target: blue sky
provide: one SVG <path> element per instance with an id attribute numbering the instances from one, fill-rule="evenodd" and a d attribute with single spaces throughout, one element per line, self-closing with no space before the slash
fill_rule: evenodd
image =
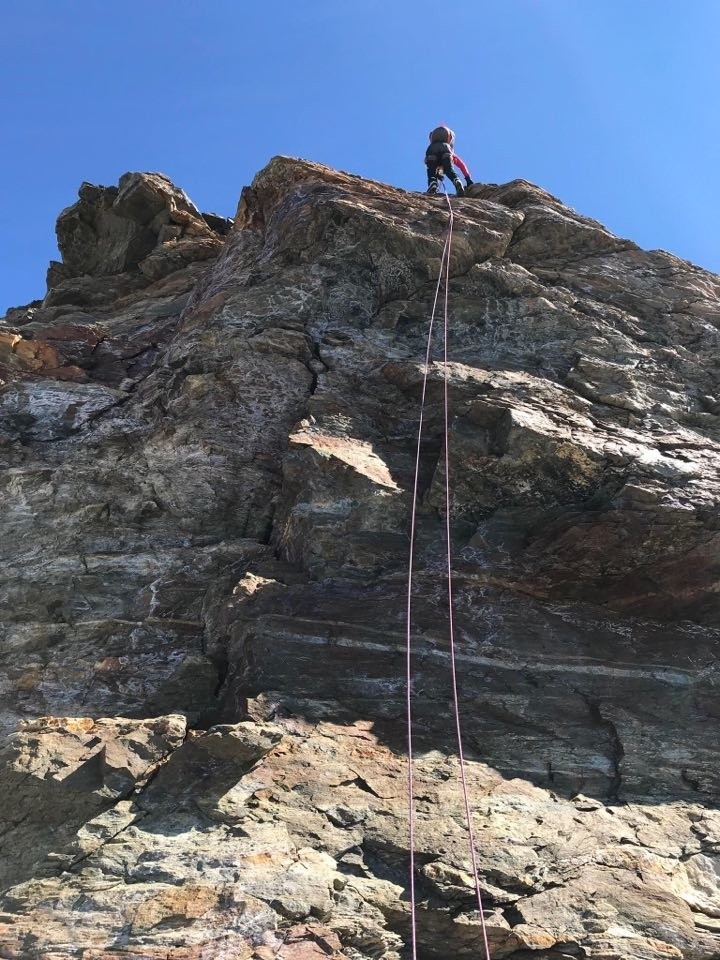
<path id="1" fill-rule="evenodd" d="M 445 121 L 458 132 L 457 148 L 478 181 L 503 182 L 520 176 L 538 183 L 576 208 L 647 247 L 660 247 L 720 272 L 720 245 L 716 238 L 720 212 L 720 2 L 716 0 L 405 0 L 276 0 L 256 4 L 239 0 L 0 0 L 0 183 L 0 310 L 43 296 L 46 262 L 56 256 L 53 225 L 60 210 L 74 201 L 81 181 L 111 184 L 126 170 L 160 170 L 182 186 L 202 209 L 233 215 L 241 187 L 276 153 L 301 156 L 411 189 L 424 188 L 423 156 L 428 128 Z"/>

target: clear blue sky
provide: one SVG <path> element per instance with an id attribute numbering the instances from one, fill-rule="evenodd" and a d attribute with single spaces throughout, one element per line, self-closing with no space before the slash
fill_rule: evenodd
<path id="1" fill-rule="evenodd" d="M 443 121 L 458 132 L 457 148 L 477 180 L 500 182 L 524 176 L 645 247 L 661 247 L 720 272 L 720 0 L 458 0 L 454 2 L 349 0 L 123 0 L 0 0 L 0 183 L 0 310 L 43 296 L 46 261 L 55 256 L 54 223 L 59 210 L 73 202 L 82 180 L 111 185 L 125 170 L 160 170 L 185 189 L 202 209 L 233 215 L 240 189 L 276 153 L 301 156 L 408 188 L 423 189 L 426 131 Z"/>

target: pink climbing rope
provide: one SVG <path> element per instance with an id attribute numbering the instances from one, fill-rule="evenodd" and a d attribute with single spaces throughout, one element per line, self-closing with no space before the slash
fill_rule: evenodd
<path id="1" fill-rule="evenodd" d="M 448 193 L 444 190 L 449 212 L 448 226 L 428 331 L 420 409 L 411 516 L 408 574 L 406 652 L 407 737 L 408 743 L 408 776 L 407 780 L 410 862 L 411 950 L 412 960 L 417 960 L 417 937 L 415 871 L 415 837 L 414 768 L 412 714 L 412 586 L 421 446 L 432 339 L 441 285 L 444 277 L 444 434 L 447 570 L 449 613 L 449 633 L 452 685 L 460 774 L 468 832 L 474 883 L 481 925 L 486 960 L 490 960 L 490 952 L 477 864 L 476 849 L 465 766 L 456 664 L 453 607 L 451 530 L 450 522 L 449 424 L 448 381 L 449 268 L 454 222 L 454 214 Z"/>
<path id="2" fill-rule="evenodd" d="M 456 664 L 453 603 L 451 526 L 450 513 L 450 459 L 449 455 L 448 344 L 449 313 L 448 308 L 449 282 L 449 268 L 454 220 L 454 215 L 449 195 L 444 191 L 449 211 L 450 223 L 448 233 L 447 266 L 445 278 L 444 303 L 444 355 L 444 426 L 446 529 L 448 605 L 448 619 L 452 684 L 460 774 L 468 833 L 474 883 L 481 925 L 486 958 L 490 960 L 490 953 L 477 862 L 476 846 L 468 790 L 464 755 Z"/>
<path id="3" fill-rule="evenodd" d="M 414 566 L 414 555 L 417 506 L 422 436 L 424 421 L 424 413 L 432 343 L 432 337 L 441 285 L 450 244 L 450 232 L 446 236 L 428 331 L 421 397 L 412 503 L 410 530 L 406 624 L 406 687 L 407 709 L 408 773 L 407 781 L 408 801 L 411 923 L 411 960 L 417 960 L 416 894 L 415 889 L 415 815 L 414 792 L 414 764 L 412 718 L 412 646 L 411 627 L 412 605 L 412 582 Z"/>

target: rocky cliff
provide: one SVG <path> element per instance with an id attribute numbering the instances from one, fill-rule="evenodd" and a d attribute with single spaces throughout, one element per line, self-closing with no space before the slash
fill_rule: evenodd
<path id="1" fill-rule="evenodd" d="M 202 213 L 166 177 L 128 173 L 115 189 L 85 185 L 57 223 L 62 264 L 51 264 L 45 300 L 9 311 L 0 328 L 1 587 L 0 957 L 56 960 L 364 960 L 407 956 L 408 918 L 404 714 L 404 608 L 410 500 L 425 339 L 447 220 L 444 202 L 305 163 L 276 157 L 244 192 L 234 222 Z M 720 956 L 720 826 L 717 745 L 720 710 L 720 279 L 664 252 L 643 252 L 527 182 L 476 186 L 458 202 L 451 268 L 450 437 L 457 640 L 470 786 L 493 957 L 711 960 Z M 419 939 L 420 960 L 480 956 L 451 715 L 443 547 L 442 364 L 432 362 L 422 457 L 415 609 Z"/>

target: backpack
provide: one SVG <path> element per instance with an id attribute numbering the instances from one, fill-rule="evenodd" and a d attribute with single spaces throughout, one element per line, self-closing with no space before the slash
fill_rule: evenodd
<path id="1" fill-rule="evenodd" d="M 454 132 L 449 128 L 443 125 L 441 125 L 430 132 L 429 138 L 431 143 L 437 143 L 435 142 L 446 143 L 452 145 L 455 138 Z"/>

